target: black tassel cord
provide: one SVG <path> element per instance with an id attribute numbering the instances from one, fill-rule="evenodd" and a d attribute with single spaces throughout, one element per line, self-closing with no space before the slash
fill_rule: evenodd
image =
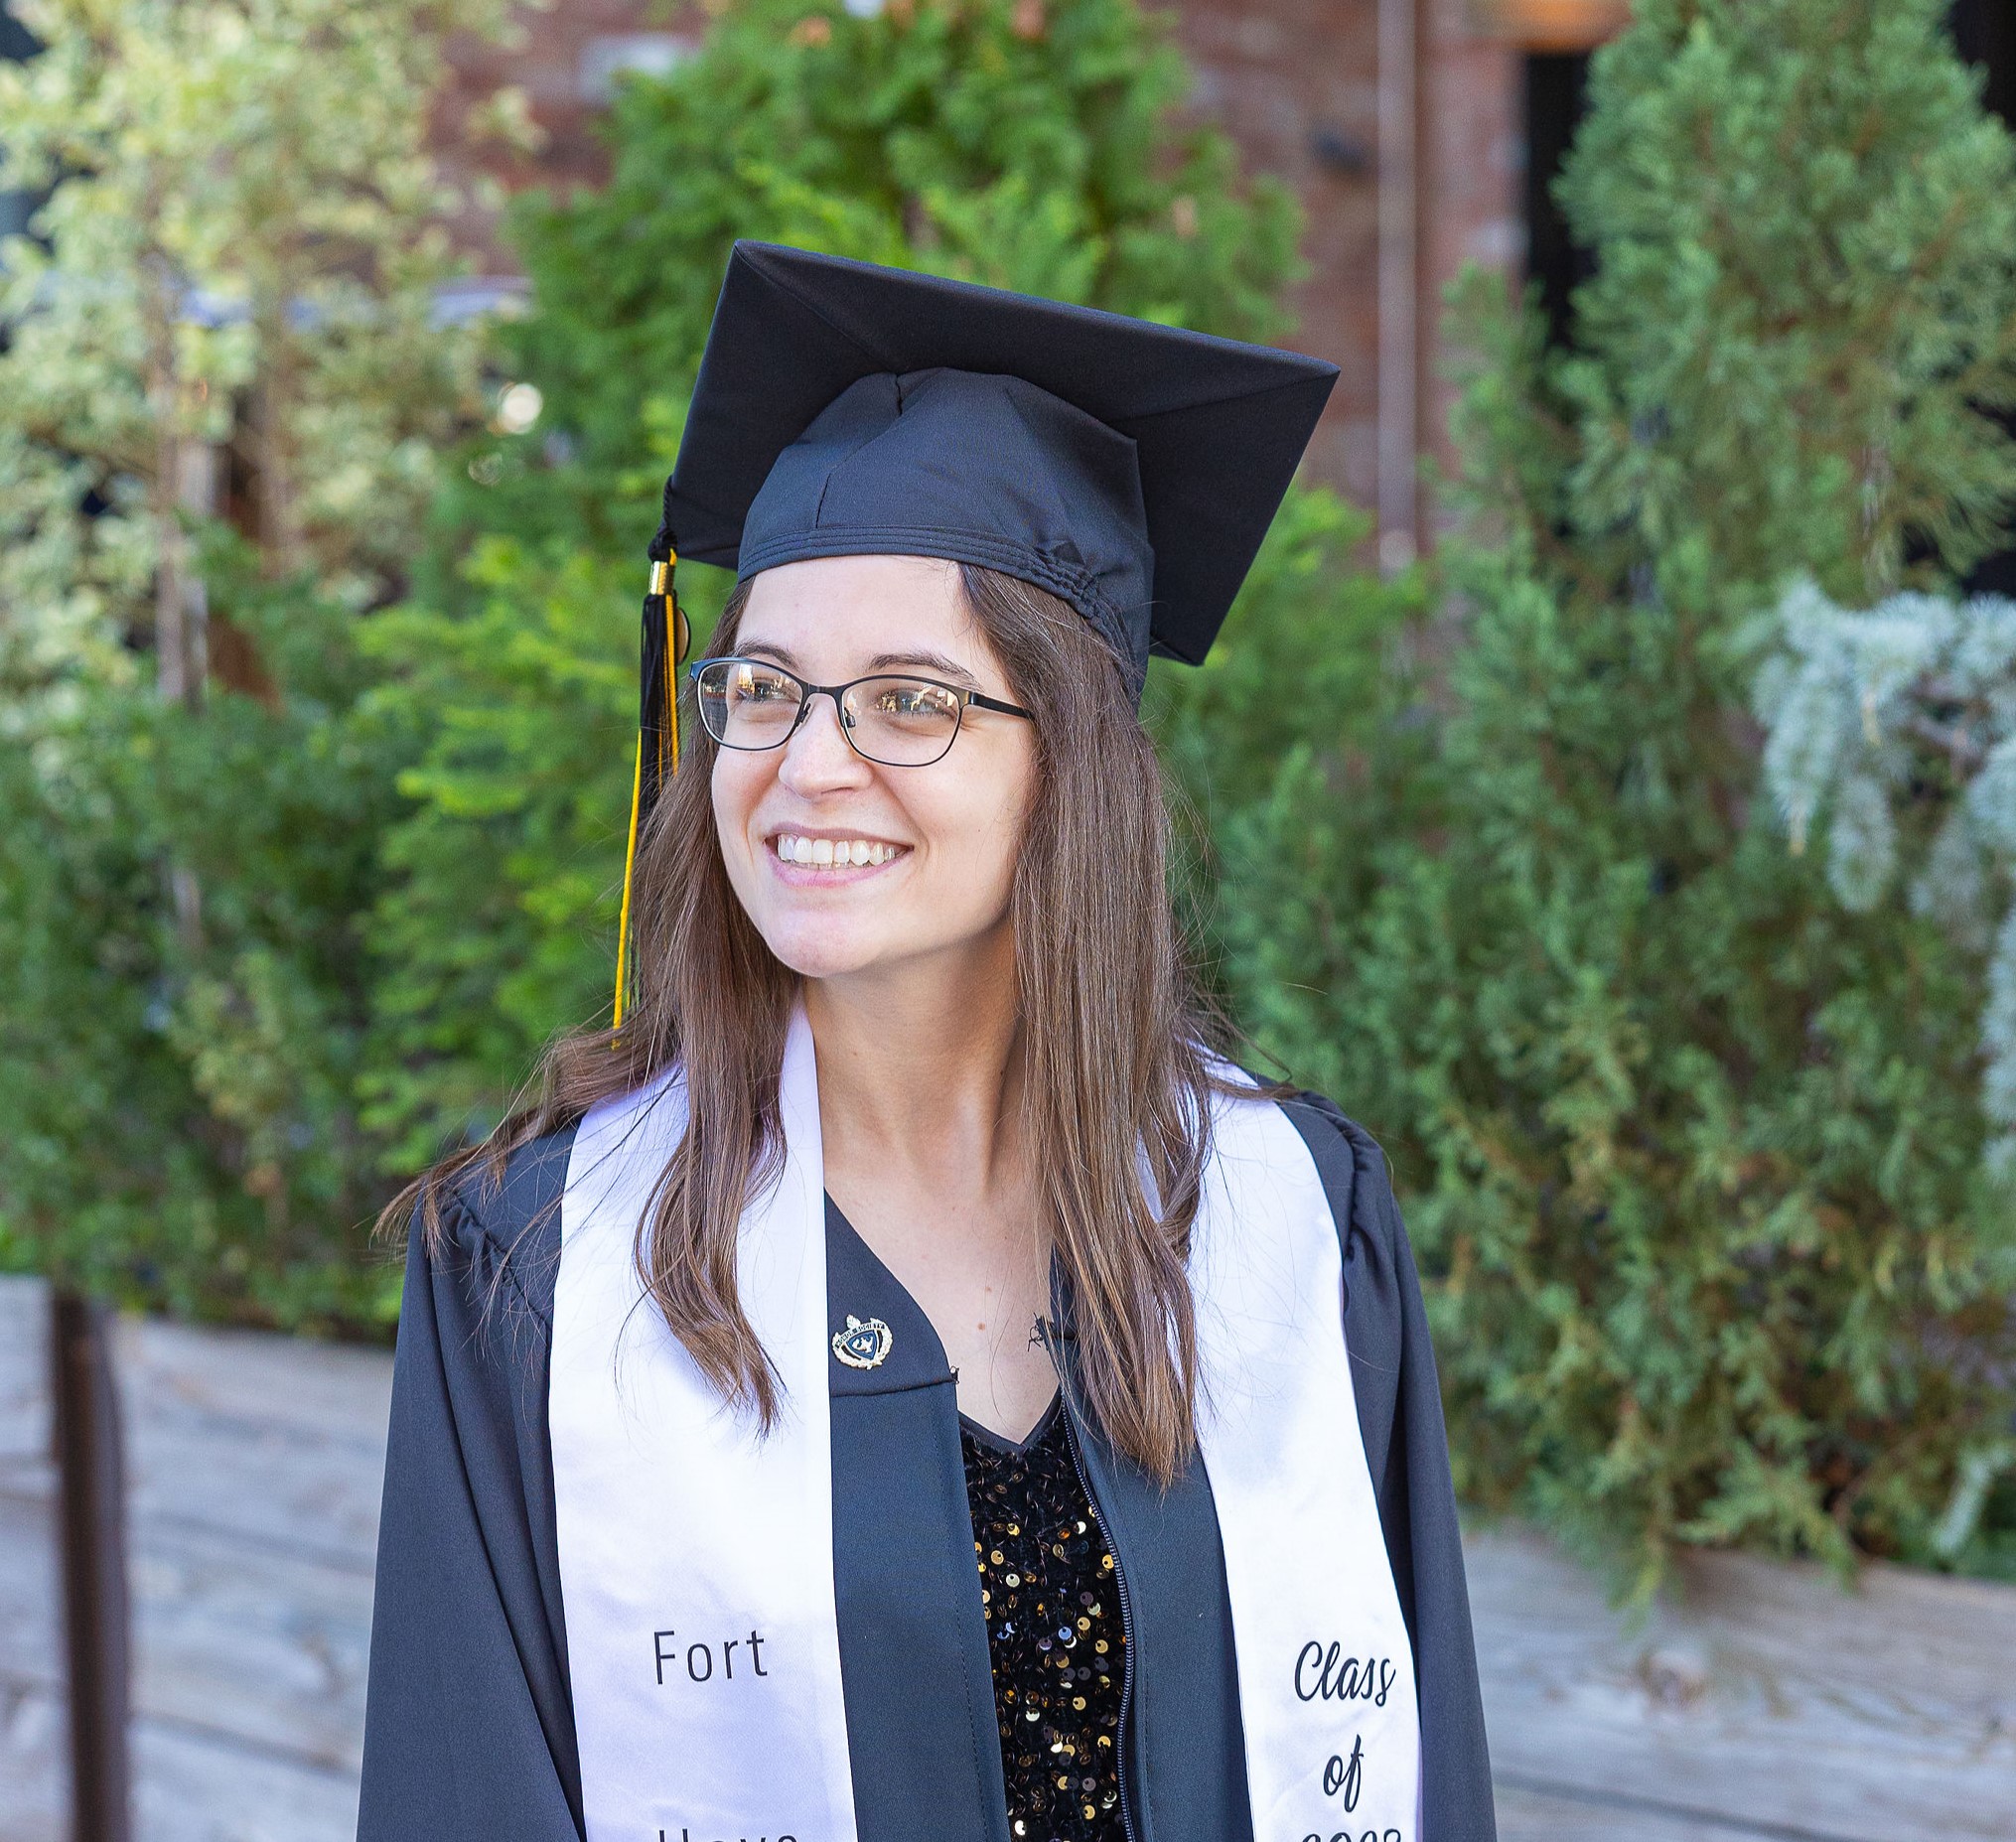
<path id="1" fill-rule="evenodd" d="M 688 622 L 677 600 L 673 577 L 677 559 L 675 541 L 667 515 L 649 544 L 650 573 L 642 611 L 642 655 L 639 732 L 621 909 L 613 1028 L 622 1029 L 631 975 L 630 921 L 636 859 L 641 830 L 655 805 L 664 781 L 678 771 L 679 747 L 677 668 L 685 657 L 690 635 Z"/>

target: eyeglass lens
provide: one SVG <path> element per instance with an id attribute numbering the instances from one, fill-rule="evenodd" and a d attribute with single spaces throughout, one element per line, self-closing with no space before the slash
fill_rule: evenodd
<path id="1" fill-rule="evenodd" d="M 927 680 L 898 676 L 878 676 L 851 684 L 843 693 L 841 716 L 849 740 L 860 754 L 883 765 L 930 765 L 948 750 L 960 724 L 961 701 L 951 690 Z M 696 689 L 701 718 L 710 735 L 724 746 L 741 750 L 766 750 L 786 743 L 798 722 L 804 693 L 798 680 L 790 673 L 757 660 L 734 658 L 711 662 L 699 674 Z"/>

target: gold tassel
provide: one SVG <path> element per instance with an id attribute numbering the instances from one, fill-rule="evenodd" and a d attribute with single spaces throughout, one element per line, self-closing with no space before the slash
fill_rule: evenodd
<path id="1" fill-rule="evenodd" d="M 618 956 L 614 1002 L 613 1031 L 620 1032 L 624 1019 L 632 891 L 640 821 L 644 749 L 644 737 L 640 731 L 637 746 L 626 860 L 620 911 Z"/>
<path id="2" fill-rule="evenodd" d="M 685 657 L 685 615 L 679 611 L 679 598 L 671 592 L 671 563 L 665 566 L 665 659 L 670 662 L 665 665 L 665 751 L 672 758 L 668 765 L 662 757 L 656 767 L 660 774 L 677 774 L 679 770 L 679 661 Z"/>
<path id="3" fill-rule="evenodd" d="M 673 576 L 677 558 L 674 550 L 665 562 L 651 562 L 647 597 L 661 599 L 664 627 L 664 714 L 658 733 L 653 779 L 653 799 L 661 782 L 678 772 L 680 749 L 677 672 L 689 642 L 689 626 L 676 598 Z M 644 811 L 645 727 L 639 729 L 619 927 L 618 957 L 612 1031 L 622 1030 L 630 968 L 630 923 L 639 837 Z"/>

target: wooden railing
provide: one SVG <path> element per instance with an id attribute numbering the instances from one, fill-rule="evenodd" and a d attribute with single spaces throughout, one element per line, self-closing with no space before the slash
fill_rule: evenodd
<path id="1" fill-rule="evenodd" d="M 1598 1582 L 1533 1535 L 1501 1528 L 1472 1536 L 1471 1579 L 1505 1842 L 2011 1842 L 2016 1836 L 2016 1589 L 1872 1567 L 1852 1594 L 1815 1568 L 1706 1555 L 1684 1569 L 1684 1595 L 1637 1625 L 1610 1612 Z M 127 1430 L 134 1644 L 132 1752 L 139 1842 L 347 1842 L 353 1832 L 389 1360 L 380 1352 L 126 1320 L 114 1340 Z M 25 1281 L 0 1281 L 0 1842 L 57 1842 L 63 1834 L 64 1715 L 42 1292 Z"/>

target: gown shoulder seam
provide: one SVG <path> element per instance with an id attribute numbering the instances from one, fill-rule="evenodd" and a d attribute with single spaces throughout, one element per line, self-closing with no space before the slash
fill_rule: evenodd
<path id="1" fill-rule="evenodd" d="M 573 1134 L 570 1128 L 513 1150 L 501 1173 L 470 1172 L 442 1197 L 441 1210 L 446 1239 L 466 1259 L 488 1265 L 493 1275 L 492 1304 L 500 1287 L 507 1286 L 516 1303 L 550 1334 L 550 1285 L 539 1284 L 549 1274 L 525 1272 L 527 1261 L 558 1262 L 558 1216 Z"/>

